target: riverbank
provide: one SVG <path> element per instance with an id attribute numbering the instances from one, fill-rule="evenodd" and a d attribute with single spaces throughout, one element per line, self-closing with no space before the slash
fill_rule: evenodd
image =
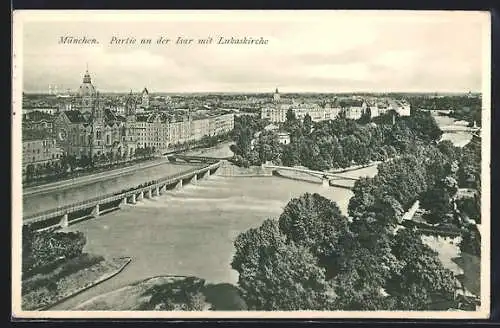
<path id="1" fill-rule="evenodd" d="M 52 181 L 49 181 L 32 184 L 23 183 L 23 196 L 59 189 L 67 185 L 75 186 L 94 182 L 104 178 L 109 178 L 144 169 L 168 163 L 174 165 L 183 165 L 181 164 L 171 163 L 168 159 L 156 157 L 149 159 L 140 159 L 129 161 L 106 167 L 96 168 L 91 171 L 78 171 L 69 176 Z M 226 158 L 234 155 L 229 148 L 233 142 L 229 141 L 225 141 L 212 147 L 198 148 L 188 150 L 172 151 L 167 154 L 179 154 L 191 156 L 202 156 Z"/>
<path id="2" fill-rule="evenodd" d="M 68 177 L 59 180 L 32 186 L 23 185 L 23 196 L 34 194 L 40 192 L 47 192 L 55 189 L 59 189 L 67 185 L 75 186 L 88 183 L 105 178 L 110 178 L 114 176 L 118 176 L 141 169 L 149 168 L 167 163 L 169 163 L 168 159 L 161 158 L 161 159 L 155 158 L 157 159 L 153 159 L 137 162 L 129 162 L 125 165 L 121 166 L 108 168 L 104 170 L 85 172 Z"/>
<path id="3" fill-rule="evenodd" d="M 49 272 L 44 272 L 38 273 L 22 281 L 22 304 L 23 310 L 46 310 L 84 291 L 113 277 L 118 274 L 130 263 L 131 258 L 126 257 L 114 258 L 107 260 L 102 257 L 88 254 L 83 254 L 78 257 L 64 262 Z"/>
<path id="4" fill-rule="evenodd" d="M 96 165 L 95 167 L 83 169 L 78 169 L 71 172 L 67 172 L 62 175 L 54 176 L 40 177 L 33 181 L 23 181 L 23 185 L 24 189 L 29 190 L 38 187 L 46 186 L 67 181 L 73 181 L 76 179 L 85 178 L 85 177 L 97 175 L 101 173 L 110 172 L 117 170 L 138 167 L 142 165 L 147 165 L 156 161 L 160 158 L 156 157 L 149 157 L 147 158 L 139 158 L 131 160 L 100 165 Z"/>
<path id="5" fill-rule="evenodd" d="M 234 153 L 230 150 L 230 146 L 235 143 L 232 141 L 226 141 L 211 147 L 194 149 L 182 152 L 183 155 L 190 156 L 204 156 L 209 157 L 226 158 L 234 156 Z"/>
<path id="6" fill-rule="evenodd" d="M 239 290 L 235 286 L 228 284 L 206 284 L 204 280 L 196 277 L 176 276 L 158 276 L 139 281 L 105 294 L 95 297 L 76 306 L 73 310 L 80 311 L 144 311 L 151 310 L 196 311 L 219 310 L 246 310 L 247 306 L 241 296 Z"/>

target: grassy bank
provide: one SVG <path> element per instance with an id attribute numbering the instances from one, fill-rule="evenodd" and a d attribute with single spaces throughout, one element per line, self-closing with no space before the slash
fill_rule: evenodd
<path id="1" fill-rule="evenodd" d="M 22 306 L 24 310 L 43 310 L 55 304 L 116 275 L 130 262 L 130 258 L 118 258 L 107 260 L 102 257 L 89 254 L 82 254 L 78 256 L 40 271 L 22 280 Z"/>
<path id="2" fill-rule="evenodd" d="M 159 276 L 140 281 L 118 289 L 114 291 L 97 296 L 73 308 L 73 310 L 80 311 L 149 311 L 153 310 L 172 311 L 198 311 L 215 310 L 236 311 L 247 310 L 247 306 L 241 297 L 240 292 L 237 287 L 227 283 L 217 284 L 208 284 L 202 279 L 196 277 L 174 276 Z"/>

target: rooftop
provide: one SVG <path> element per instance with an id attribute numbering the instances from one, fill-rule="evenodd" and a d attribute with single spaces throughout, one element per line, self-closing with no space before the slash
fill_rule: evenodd
<path id="1" fill-rule="evenodd" d="M 51 134 L 46 130 L 35 129 L 31 129 L 23 128 L 22 133 L 22 140 L 25 141 L 43 140 L 52 138 Z"/>

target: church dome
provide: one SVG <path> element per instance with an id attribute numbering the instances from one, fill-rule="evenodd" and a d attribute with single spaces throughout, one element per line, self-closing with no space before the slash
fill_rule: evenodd
<path id="1" fill-rule="evenodd" d="M 91 97 L 95 96 L 96 92 L 95 88 L 92 84 L 90 75 L 88 71 L 86 71 L 84 77 L 83 76 L 83 81 L 79 88 L 78 93 L 81 97 Z"/>
<path id="2" fill-rule="evenodd" d="M 95 96 L 96 92 L 94 86 L 91 84 L 82 84 L 79 89 L 79 95 L 83 97 L 86 96 Z"/>

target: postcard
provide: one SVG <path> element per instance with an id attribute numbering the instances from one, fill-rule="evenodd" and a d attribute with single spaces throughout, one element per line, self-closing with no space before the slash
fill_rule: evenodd
<path id="1" fill-rule="evenodd" d="M 490 19 L 489 12 L 427 11 L 256 10 L 252 11 L 17 11 L 13 14 L 13 123 L 12 316 L 18 318 L 488 318 L 490 298 Z"/>

